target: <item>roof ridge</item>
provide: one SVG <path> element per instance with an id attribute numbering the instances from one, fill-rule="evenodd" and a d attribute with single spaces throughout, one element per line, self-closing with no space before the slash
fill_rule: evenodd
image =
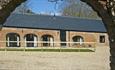
<path id="1" fill-rule="evenodd" d="M 21 15 L 34 16 L 43 16 L 47 17 L 45 16 L 50 17 L 56 17 L 63 18 L 76 19 L 91 20 L 96 20 L 103 21 L 100 19 L 95 19 L 91 18 L 79 17 L 68 16 L 64 16 L 52 15 L 40 14 L 30 14 L 24 13 L 26 14 L 16 13 L 11 14 L 13 15 L 13 14 L 17 15 Z"/>

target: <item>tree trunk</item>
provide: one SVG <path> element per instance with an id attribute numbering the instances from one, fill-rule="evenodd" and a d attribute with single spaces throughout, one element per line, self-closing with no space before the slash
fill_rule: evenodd
<path id="1" fill-rule="evenodd" d="M 111 61 L 110 66 L 111 66 L 111 70 L 115 70 L 115 24 L 110 26 L 111 26 L 110 28 L 111 30 L 109 34 L 109 40 L 110 40 L 110 53 L 111 53 L 110 60 Z M 112 29 L 111 28 L 112 28 Z"/>
<path id="2" fill-rule="evenodd" d="M 107 32 L 109 37 L 110 51 L 111 54 L 110 59 L 111 63 L 110 64 L 111 70 L 115 70 L 115 23 L 113 17 L 112 19 L 111 11 L 110 13 L 108 8 L 107 10 L 107 6 L 102 4 L 103 3 L 99 2 L 99 0 L 81 0 L 84 1 L 94 9 L 102 19 L 107 30 Z M 105 4 L 108 2 L 104 3 Z"/>

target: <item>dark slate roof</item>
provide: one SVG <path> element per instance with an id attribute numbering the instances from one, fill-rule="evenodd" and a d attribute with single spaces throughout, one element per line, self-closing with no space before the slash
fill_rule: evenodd
<path id="1" fill-rule="evenodd" d="M 55 16 L 54 18 L 54 16 L 42 15 L 30 15 L 16 14 L 12 14 L 7 20 L 4 25 L 4 27 L 12 27 L 23 28 L 27 28 L 42 29 L 46 29 L 61 30 L 75 31 L 79 31 L 94 32 L 106 32 L 106 30 L 104 26 L 102 21 L 101 20 L 87 19 L 78 18 L 68 17 Z"/>

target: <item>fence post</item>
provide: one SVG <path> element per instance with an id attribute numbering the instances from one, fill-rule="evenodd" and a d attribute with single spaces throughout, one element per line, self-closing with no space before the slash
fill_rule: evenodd
<path id="1" fill-rule="evenodd" d="M 20 41 L 23 42 L 21 43 L 26 43 L 24 44 L 23 44 L 24 46 L 23 45 L 24 49 L 23 49 L 25 53 L 25 48 L 26 46 L 25 45 L 27 43 L 25 42 Z"/>
<path id="2" fill-rule="evenodd" d="M 61 52 L 61 45 L 60 45 L 60 52 Z M 60 43 L 61 44 L 61 43 Z"/>
<path id="3" fill-rule="evenodd" d="M 94 43 L 94 53 L 96 50 L 96 43 Z"/>

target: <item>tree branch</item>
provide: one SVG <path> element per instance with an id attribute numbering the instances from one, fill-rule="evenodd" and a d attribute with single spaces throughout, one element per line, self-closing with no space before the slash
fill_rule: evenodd
<path id="1" fill-rule="evenodd" d="M 0 0 L 0 24 L 3 24 L 6 20 L 7 18 L 15 8 L 23 2 L 27 0 Z"/>
<path id="2" fill-rule="evenodd" d="M 107 3 L 103 3 L 99 1 L 101 0 L 80 0 L 86 3 L 92 7 L 94 11 L 98 12 L 97 13 L 102 19 L 106 28 L 107 28 L 107 32 L 111 31 L 109 30 L 110 28 L 113 24 L 114 23 L 111 16 L 108 11 L 105 4 Z M 102 1 L 105 2 L 107 1 Z"/>

